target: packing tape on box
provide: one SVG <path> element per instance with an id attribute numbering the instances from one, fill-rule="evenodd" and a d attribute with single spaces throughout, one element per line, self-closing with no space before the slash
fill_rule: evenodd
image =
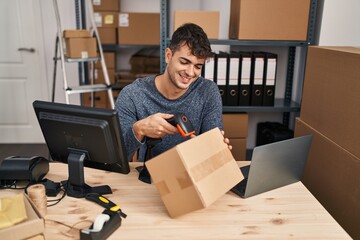
<path id="1" fill-rule="evenodd" d="M 231 161 L 235 161 L 229 149 L 225 148 L 200 163 L 196 165 L 189 170 L 190 174 L 196 182 L 200 181 L 201 180 L 217 170 L 227 163 Z"/>
<path id="2" fill-rule="evenodd" d="M 180 187 L 180 189 L 184 189 L 188 187 L 192 186 L 192 182 L 190 176 L 191 175 L 196 183 L 197 182 L 203 179 L 220 168 L 227 163 L 231 161 L 235 161 L 229 149 L 226 148 L 218 152 L 212 156 L 191 168 L 189 172 L 184 172 L 180 175 L 175 177 Z M 167 185 L 165 180 L 155 183 L 161 195 L 164 196 L 170 193 L 170 189 Z"/>
<path id="3" fill-rule="evenodd" d="M 36 184 L 29 186 L 27 190 L 27 193 L 29 197 L 34 204 L 41 215 L 41 216 L 45 216 L 47 213 L 47 203 L 46 190 L 44 185 L 42 184 Z"/>

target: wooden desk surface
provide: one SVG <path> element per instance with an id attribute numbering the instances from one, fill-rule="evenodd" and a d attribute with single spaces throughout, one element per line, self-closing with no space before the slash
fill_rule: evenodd
<path id="1" fill-rule="evenodd" d="M 242 199 L 230 192 L 226 194 L 206 209 L 199 210 L 174 219 L 169 217 L 166 210 L 154 185 L 149 185 L 139 181 L 137 172 L 134 168 L 140 163 L 131 163 L 131 173 L 127 175 L 107 172 L 86 168 L 85 175 L 86 182 L 92 186 L 107 184 L 113 189 L 113 194 L 106 196 L 121 207 L 128 217 L 122 221 L 122 226 L 111 235 L 109 239 L 196 239 L 278 239 L 292 238 L 301 239 L 351 239 L 348 235 L 303 185 L 299 182 L 246 199 Z M 46 230 L 45 235 L 47 239 L 79 239 L 79 233 L 75 228 L 86 228 L 104 209 L 98 205 L 84 199 L 78 199 L 66 196 L 58 205 L 49 208 L 45 218 Z M 54 181 L 64 180 L 67 176 L 67 165 L 58 163 L 50 163 L 50 173 L 46 177 Z M 72 229 L 58 222 L 75 227 Z"/>

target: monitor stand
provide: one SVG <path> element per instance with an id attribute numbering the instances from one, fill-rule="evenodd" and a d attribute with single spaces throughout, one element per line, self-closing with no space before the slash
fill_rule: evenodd
<path id="1" fill-rule="evenodd" d="M 101 195 L 109 194 L 113 193 L 112 192 L 111 188 L 107 185 L 92 187 L 86 184 L 84 178 L 84 161 L 86 157 L 87 153 L 82 151 L 77 151 L 71 150 L 68 159 L 68 170 L 69 176 L 67 180 L 61 182 L 65 189 L 68 196 L 79 198 L 85 197 L 86 194 L 91 193 L 97 193 Z"/>

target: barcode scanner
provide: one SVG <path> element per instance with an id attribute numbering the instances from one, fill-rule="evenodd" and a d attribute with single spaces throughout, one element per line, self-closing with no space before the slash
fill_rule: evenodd
<path id="1" fill-rule="evenodd" d="M 173 117 L 166 119 L 170 124 L 177 128 L 180 134 L 184 137 L 191 136 L 189 135 L 195 134 L 195 131 L 192 124 L 185 114 L 176 112 L 178 113 L 173 113 Z M 151 184 L 151 177 L 145 164 L 146 161 L 152 158 L 152 148 L 157 144 L 161 142 L 163 140 L 160 138 L 150 138 L 146 137 L 146 142 L 147 148 L 145 154 L 144 162 L 143 166 L 140 166 L 136 168 L 139 172 L 139 176 L 138 179 L 146 183 Z"/>
<path id="2" fill-rule="evenodd" d="M 169 123 L 177 128 L 180 134 L 184 137 L 191 136 L 189 135 L 195 134 L 195 131 L 191 123 L 185 114 L 181 113 L 173 113 L 174 116 L 168 119 L 166 119 Z"/>

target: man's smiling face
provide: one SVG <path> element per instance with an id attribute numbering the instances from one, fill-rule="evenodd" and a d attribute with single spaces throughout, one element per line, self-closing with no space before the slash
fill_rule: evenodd
<path id="1" fill-rule="evenodd" d="M 166 54 L 167 72 L 168 76 L 167 76 L 174 86 L 179 90 L 186 91 L 193 82 L 196 81 L 201 73 L 201 70 L 205 62 L 205 59 L 201 59 L 197 57 L 192 54 L 190 49 L 187 44 L 183 44 L 178 50 L 173 53 L 168 47 L 166 50 Z"/>

